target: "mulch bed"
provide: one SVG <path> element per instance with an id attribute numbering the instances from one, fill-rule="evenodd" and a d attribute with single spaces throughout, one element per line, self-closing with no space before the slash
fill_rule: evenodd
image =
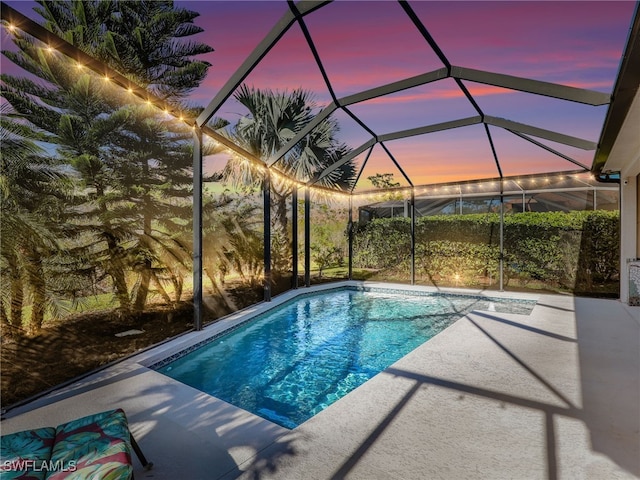
<path id="1" fill-rule="evenodd" d="M 3 339 L 0 352 L 1 366 L 0 384 L 2 409 L 132 353 L 190 330 L 193 326 L 193 306 L 185 302 L 174 309 L 155 307 L 149 311 L 130 315 L 124 318 L 111 312 L 105 312 L 85 314 L 56 325 L 45 327 L 35 336 L 18 336 L 8 339 Z M 142 334 L 119 337 L 115 334 L 134 329 L 144 331 Z"/>
<path id="2" fill-rule="evenodd" d="M 121 315 L 114 311 L 96 312 L 79 314 L 53 325 L 44 326 L 36 336 L 21 335 L 9 338 L 5 335 L 0 336 L 0 407 L 4 410 L 48 390 L 124 357 L 193 329 L 193 306 L 190 300 L 173 307 L 162 305 L 149 306 L 144 312 Z M 252 287 L 239 284 L 226 285 L 226 290 L 235 303 L 235 308 L 242 308 L 263 300 L 263 289 L 259 286 Z M 231 312 L 222 302 L 210 297 L 203 315 L 204 324 L 208 324 Z M 287 289 L 291 280 L 283 279 L 272 288 L 274 295 Z M 141 330 L 142 334 L 117 337 L 116 334 L 130 330 Z"/>

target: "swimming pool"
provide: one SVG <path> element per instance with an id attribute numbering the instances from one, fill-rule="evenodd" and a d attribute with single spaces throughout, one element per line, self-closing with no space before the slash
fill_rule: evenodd
<path id="1" fill-rule="evenodd" d="M 393 291 L 381 289 L 344 288 L 323 293 L 301 295 L 244 323 L 230 332 L 213 338 L 205 344 L 169 362 L 161 362 L 151 367 L 172 378 L 285 427 L 294 428 L 368 380 L 472 310 L 483 310 L 529 314 L 536 301 L 516 300 L 471 296 Z"/>

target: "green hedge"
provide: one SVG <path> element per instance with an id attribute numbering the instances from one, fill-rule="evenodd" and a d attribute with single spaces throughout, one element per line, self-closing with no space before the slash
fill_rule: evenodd
<path id="1" fill-rule="evenodd" d="M 578 212 L 554 212 L 513 214 L 505 217 L 504 239 L 505 281 L 516 280 L 521 284 L 534 281 L 543 283 L 549 287 L 588 294 L 600 285 L 617 283 L 619 263 L 619 213 L 609 211 L 583 211 Z M 472 214 L 422 217 L 416 220 L 416 274 L 421 278 L 467 284 L 493 283 L 499 273 L 499 247 L 500 239 L 499 218 L 498 214 Z M 395 275 L 409 275 L 410 249 L 410 221 L 403 218 L 373 220 L 365 225 L 356 225 L 354 237 L 354 267 L 393 271 Z"/>

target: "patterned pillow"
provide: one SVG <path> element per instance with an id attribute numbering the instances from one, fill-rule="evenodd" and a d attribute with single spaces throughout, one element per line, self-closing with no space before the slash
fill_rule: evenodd
<path id="1" fill-rule="evenodd" d="M 28 430 L 7 435 L 0 437 L 0 479 L 5 480 L 13 479 L 30 480 L 43 480 L 50 469 L 50 459 L 56 432 L 54 428 L 49 427 L 32 430 Z"/>
<path id="2" fill-rule="evenodd" d="M 58 426 L 56 430 L 55 441 L 51 458 L 52 464 L 62 466 L 56 471 L 49 472 L 47 479 L 59 480 L 83 479 L 99 479 L 103 480 L 128 479 L 132 478 L 133 471 L 131 463 L 131 443 L 126 416 L 122 408 L 81 418 Z"/>

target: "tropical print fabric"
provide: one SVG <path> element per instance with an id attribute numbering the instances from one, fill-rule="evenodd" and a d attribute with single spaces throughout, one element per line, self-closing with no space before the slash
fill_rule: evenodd
<path id="1" fill-rule="evenodd" d="M 59 462 L 63 465 L 73 465 L 73 468 L 66 471 L 51 472 L 47 479 L 87 480 L 91 479 L 102 480 L 131 479 L 133 471 L 131 466 L 130 437 L 126 415 L 119 409 L 81 418 L 59 426 L 56 430 L 55 441 L 51 459 L 54 463 Z"/>
<path id="2" fill-rule="evenodd" d="M 55 436 L 55 428 L 49 427 L 24 431 L 2 436 L 0 442 L 0 480 L 16 479 L 27 480 L 43 480 L 48 472 L 47 469 L 51 455 Z"/>
<path id="3" fill-rule="evenodd" d="M 61 425 L 56 428 L 45 428 L 30 430 L 2 436 L 0 455 L 0 480 L 11 480 L 15 479 L 28 480 L 130 480 L 133 475 L 131 460 L 131 443 L 126 416 L 121 408 L 81 418 Z"/>

